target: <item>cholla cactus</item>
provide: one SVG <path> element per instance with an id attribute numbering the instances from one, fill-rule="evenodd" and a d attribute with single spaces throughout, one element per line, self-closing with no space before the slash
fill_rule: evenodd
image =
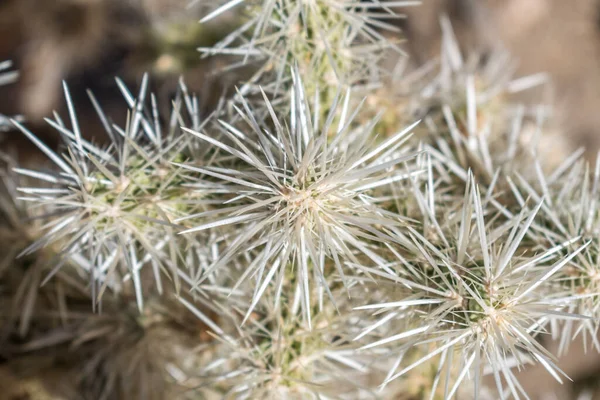
<path id="1" fill-rule="evenodd" d="M 554 260 L 556 253 L 572 244 L 574 240 L 533 256 L 518 256 L 516 252 L 529 229 L 539 207 L 491 231 L 485 220 L 480 195 L 471 176 L 463 202 L 463 208 L 455 224 L 441 223 L 440 237 L 432 242 L 415 231 L 412 232 L 416 254 L 408 260 L 410 266 L 404 275 L 389 277 L 401 281 L 408 288 L 402 297 L 389 302 L 358 307 L 362 308 L 388 311 L 375 325 L 382 325 L 395 318 L 401 318 L 401 326 L 407 326 L 404 331 L 369 345 L 368 347 L 399 341 L 398 350 L 400 360 L 415 348 L 421 348 L 422 357 L 402 368 L 402 364 L 394 366 L 384 384 L 433 359 L 439 363 L 432 393 L 443 378 L 450 381 L 448 364 L 453 363 L 454 352 L 460 354 L 462 368 L 450 385 L 445 385 L 444 398 L 452 398 L 467 375 L 475 381 L 473 386 L 476 396 L 481 386 L 481 375 L 486 365 L 491 369 L 499 391 L 503 392 L 502 379 L 506 381 L 510 393 L 516 397 L 525 395 L 510 369 L 527 362 L 539 362 L 560 381 L 560 371 L 534 337 L 544 330 L 551 316 L 562 318 L 578 318 L 562 311 L 568 299 L 554 296 L 553 291 L 560 283 L 558 272 L 588 245 L 578 246 L 568 256 Z M 451 232 L 454 236 L 445 237 L 444 230 Z"/>
<path id="2" fill-rule="evenodd" d="M 469 168 L 487 193 L 496 195 L 507 190 L 508 181 L 513 173 L 531 174 L 529 166 L 539 162 L 544 172 L 556 166 L 556 153 L 566 157 L 566 150 L 559 148 L 563 143 L 556 139 L 557 145 L 550 149 L 542 148 L 540 136 L 549 112 L 549 106 L 526 107 L 518 104 L 512 105 L 507 101 L 512 95 L 542 85 L 548 81 L 548 75 L 541 73 L 515 79 L 511 76 L 514 68 L 505 51 L 498 49 L 491 52 L 485 61 L 479 56 L 475 55 L 465 60 L 463 56 L 447 19 L 442 17 L 442 50 L 436 68 L 427 65 L 415 74 L 421 78 L 415 83 L 409 80 L 407 110 L 425 121 L 417 133 L 434 162 L 434 169 L 439 170 L 440 178 L 449 181 L 457 178 L 465 185 Z"/>
<path id="3" fill-rule="evenodd" d="M 202 371 L 204 379 L 212 379 L 217 387 L 222 387 L 228 398 L 302 399 L 307 398 L 375 398 L 376 394 L 368 385 L 369 378 L 378 368 L 372 364 L 371 357 L 378 356 L 377 351 L 360 354 L 355 350 L 360 346 L 352 339 L 366 327 L 365 321 L 349 308 L 351 304 L 347 301 L 338 303 L 338 311 L 332 307 L 323 307 L 322 299 L 314 290 L 310 305 L 315 312 L 312 329 L 308 329 L 300 318 L 300 299 L 293 291 L 285 290 L 278 305 L 274 305 L 274 298 L 263 301 L 235 337 L 221 337 L 222 348 L 215 360 Z M 339 283 L 332 292 L 335 297 L 345 290 Z M 273 297 L 277 291 L 273 288 L 264 297 Z"/>
<path id="4" fill-rule="evenodd" d="M 403 217 L 378 206 L 383 200 L 376 197 L 376 190 L 408 177 L 413 173 L 410 166 L 403 165 L 414 156 L 402 147 L 412 126 L 379 144 L 370 144 L 369 126 L 352 127 L 352 120 L 344 117 L 350 113 L 347 100 L 337 127 L 330 124 L 337 111 L 337 103 L 332 104 L 328 120 L 320 122 L 307 103 L 304 89 L 296 70 L 290 117 L 283 120 L 274 113 L 272 104 L 265 98 L 266 106 L 270 111 L 272 131 L 258 123 L 245 102 L 246 113 L 239 111 L 252 132 L 245 133 L 224 122 L 224 136 L 235 144 L 235 148 L 199 132 L 189 132 L 199 138 L 218 147 L 241 161 L 236 169 L 217 167 L 198 168 L 192 165 L 181 165 L 189 170 L 225 181 L 220 187 L 221 201 L 227 207 L 200 216 L 202 224 L 183 231 L 183 235 L 228 226 L 240 226 L 239 230 L 225 236 L 230 243 L 224 253 L 205 273 L 209 275 L 215 270 L 226 267 L 232 260 L 249 251 L 253 258 L 239 279 L 244 280 L 251 276 L 258 276 L 256 292 L 247 315 L 251 312 L 268 285 L 274 283 L 281 290 L 288 268 L 295 272 L 307 321 L 310 327 L 309 286 L 316 284 L 325 289 L 333 301 L 325 276 L 329 268 L 334 267 L 344 280 L 344 270 L 350 261 L 359 270 L 362 257 L 385 269 L 385 260 L 373 250 L 372 242 L 400 241 L 390 235 L 389 230 L 403 226 Z"/>
<path id="5" fill-rule="evenodd" d="M 285 96 L 293 85 L 289 71 L 290 67 L 297 67 L 305 83 L 305 90 L 309 99 L 318 99 L 322 118 L 326 116 L 339 88 L 377 87 L 386 73 L 382 68 L 383 61 L 389 52 L 404 54 L 395 42 L 390 39 L 391 34 L 398 35 L 399 29 L 394 23 L 400 16 L 392 10 L 405 6 L 417 5 L 416 1 L 392 1 L 358 2 L 347 0 L 290 0 L 229 0 L 203 18 L 201 22 L 208 22 L 240 8 L 241 26 L 211 48 L 200 48 L 207 55 L 221 54 L 237 56 L 241 61 L 233 62 L 232 66 L 246 65 L 252 61 L 257 65 L 255 74 L 239 88 L 242 95 L 257 94 L 262 90 L 276 97 Z"/>
<path id="6" fill-rule="evenodd" d="M 555 332 L 561 332 L 559 353 L 566 352 L 571 337 L 581 335 L 586 345 L 589 340 L 596 349 L 600 346 L 596 337 L 598 330 L 598 319 L 600 311 L 597 295 L 599 290 L 598 283 L 599 220 L 598 206 L 596 198 L 600 176 L 600 163 L 598 159 L 592 169 L 588 161 L 581 159 L 582 148 L 569 157 L 550 174 L 544 174 L 536 164 L 537 179 L 530 182 L 518 175 L 514 187 L 514 195 L 519 202 L 523 202 L 523 195 L 537 200 L 545 198 L 538 220 L 533 226 L 534 232 L 529 238 L 531 245 L 540 248 L 547 248 L 570 237 L 579 236 L 590 243 L 589 247 L 581 253 L 559 274 L 561 283 L 560 289 L 563 293 L 571 295 L 578 300 L 569 305 L 569 310 L 587 316 L 590 320 L 580 321 L 569 321 L 563 325 L 561 330 L 556 327 Z M 565 256 L 573 252 L 573 245 L 561 251 Z"/>
<path id="7" fill-rule="evenodd" d="M 73 104 L 65 87 L 71 118 L 72 130 L 68 130 L 59 118 L 48 122 L 66 137 L 68 154 L 63 157 L 55 153 L 41 142 L 21 124 L 15 123 L 59 168 L 58 173 L 41 173 L 20 169 L 20 173 L 56 185 L 53 189 L 31 187 L 19 189 L 27 195 L 24 199 L 49 208 L 52 216 L 43 235 L 24 251 L 28 254 L 42 248 L 53 247 L 57 258 L 55 267 L 46 279 L 50 277 L 66 262 L 73 259 L 89 273 L 92 283 L 93 297 L 99 300 L 107 287 L 118 290 L 124 276 L 133 281 L 140 311 L 143 305 L 141 269 L 143 265 L 151 264 L 158 292 L 162 291 L 161 270 L 167 270 L 178 291 L 180 284 L 179 266 L 195 253 L 182 254 L 183 247 L 189 250 L 195 246 L 176 234 L 179 228 L 174 222 L 177 218 L 203 210 L 211 201 L 205 195 L 209 192 L 187 185 L 188 179 L 175 163 L 185 161 L 196 153 L 198 158 L 203 158 L 209 149 L 193 148 L 185 136 L 178 134 L 177 123 L 184 123 L 179 109 L 184 99 L 179 99 L 174 107 L 170 126 L 164 134 L 158 122 L 155 101 L 152 97 L 152 114 L 145 115 L 144 104 L 148 79 L 144 79 L 135 105 L 129 93 L 125 92 L 133 110 L 129 125 L 124 129 L 109 125 L 105 116 L 101 115 L 112 141 L 106 150 L 82 139 Z M 192 127 L 198 128 L 196 102 L 187 95 L 185 101 L 191 120 Z"/>
<path id="8" fill-rule="evenodd" d="M 278 77 L 285 76 L 284 66 L 297 62 L 302 64 L 301 72 L 306 74 L 310 70 L 317 82 L 334 81 L 329 86 L 335 86 L 342 82 L 349 84 L 364 80 L 365 72 L 376 65 L 377 58 L 375 54 L 380 53 L 383 48 L 390 47 L 391 43 L 380 30 L 398 32 L 398 28 L 385 20 L 399 18 L 390 8 L 419 4 L 414 1 L 381 1 L 360 4 L 355 2 L 343 0 L 296 1 L 262 0 L 234 0 L 226 2 L 201 20 L 205 22 L 215 18 L 239 5 L 243 5 L 242 13 L 245 17 L 242 26 L 233 32 L 213 48 L 201 49 L 211 54 L 220 53 L 240 55 L 246 59 L 250 57 L 266 58 L 267 62 L 260 73 L 274 68 Z M 381 13 L 378 19 L 377 12 Z"/>
<path id="9" fill-rule="evenodd" d="M 6 164 L 21 177 L 6 174 L 1 237 L 10 237 L 10 252 L 0 267 L 0 338 L 8 360 L 28 351 L 31 357 L 48 354 L 66 364 L 78 393 L 91 398 L 196 398 L 368 398 L 433 399 L 501 397 L 528 397 L 514 372 L 532 363 L 560 382 L 566 379 L 555 358 L 541 343 L 545 335 L 562 335 L 562 352 L 579 333 L 596 334 L 599 308 L 597 188 L 600 166 L 592 173 L 570 156 L 554 170 L 538 146 L 548 109 L 510 105 L 509 94 L 542 82 L 543 74 L 514 81 L 494 56 L 487 64 L 464 62 L 446 19 L 440 68 L 417 72 L 418 83 L 386 69 L 380 59 L 398 50 L 389 38 L 396 9 L 413 1 L 276 0 L 254 1 L 222 1 L 202 21 L 218 18 L 243 3 L 240 26 L 204 55 L 229 54 L 259 60 L 255 75 L 231 97 L 223 97 L 212 114 L 201 119 L 198 102 L 182 82 L 168 114 L 163 116 L 144 76 L 137 98 L 118 80 L 131 115 L 123 128 L 113 124 L 92 95 L 91 99 L 111 140 L 104 146 L 87 141 L 65 84 L 70 125 L 57 115 L 49 122 L 65 140 L 64 150 L 49 149 L 22 122 L 13 122 L 55 165 L 44 170 Z M 387 77 L 407 91 L 399 93 Z M 240 66 L 235 59 L 226 68 Z"/>

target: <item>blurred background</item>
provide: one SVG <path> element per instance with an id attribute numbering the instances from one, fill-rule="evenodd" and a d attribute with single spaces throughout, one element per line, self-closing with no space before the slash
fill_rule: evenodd
<path id="1" fill-rule="evenodd" d="M 84 135 L 102 142 L 105 133 L 87 91 L 92 93 L 108 117 L 117 123 L 122 123 L 126 117 L 126 104 L 123 95 L 115 81 L 116 76 L 132 91 L 138 87 L 144 73 L 150 73 L 151 91 L 157 95 L 159 106 L 168 109 L 171 99 L 179 88 L 179 81 L 182 76 L 190 91 L 197 94 L 203 111 L 211 108 L 210 103 L 219 98 L 224 87 L 231 87 L 226 74 L 220 74 L 218 80 L 210 78 L 206 71 L 214 69 L 217 59 L 201 60 L 196 47 L 212 45 L 228 31 L 228 21 L 220 20 L 218 26 L 201 26 L 198 22 L 207 10 L 199 0 L 193 4 L 188 0 L 0 0 L 0 61 L 11 60 L 13 69 L 19 71 L 20 77 L 14 84 L 3 86 L 0 98 L 0 115 L 22 115 L 31 130 L 50 144 L 56 144 L 58 137 L 43 120 L 55 111 L 64 116 L 66 107 L 62 84 L 63 80 L 67 83 Z M 4 146 L 26 146 L 17 133 L 4 132 L 0 138 Z"/>
<path id="2" fill-rule="evenodd" d="M 182 76 L 190 92 L 199 95 L 202 112 L 208 112 L 222 93 L 235 82 L 236 76 L 210 74 L 223 61 L 216 58 L 201 59 L 196 47 L 213 45 L 227 30 L 229 21 L 220 20 L 218 26 L 201 26 L 198 21 L 213 1 L 167 0 L 0 0 L 0 61 L 12 59 L 14 70 L 19 70 L 20 78 L 0 91 L 0 115 L 22 115 L 31 130 L 50 144 L 56 145 L 59 137 L 43 120 L 55 111 L 64 116 L 66 110 L 62 82 L 67 82 L 85 136 L 102 142 L 104 135 L 101 123 L 87 94 L 90 89 L 108 115 L 117 122 L 126 119 L 126 103 L 114 80 L 116 75 L 132 90 L 138 85 L 144 71 L 151 75 L 151 90 L 157 94 L 159 107 L 168 107 Z M 439 18 L 443 14 L 449 16 L 464 53 L 476 52 L 484 56 L 500 48 L 507 50 L 514 59 L 515 77 L 546 71 L 551 79 L 542 89 L 516 99 L 524 103 L 545 101 L 552 105 L 555 119 L 554 125 L 572 149 L 583 146 L 592 159 L 600 147 L 600 0 L 422 0 L 422 6 L 405 9 L 406 19 L 399 22 L 406 40 L 403 45 L 410 57 L 411 68 L 416 68 L 439 54 L 441 34 Z M 568 357 L 561 360 L 560 366 L 575 382 L 560 386 L 544 373 L 533 370 L 524 373 L 522 384 L 539 399 L 599 399 L 600 356 L 591 352 L 585 355 L 582 346 L 574 346 Z M 0 150 L 15 147 L 24 158 L 30 149 L 21 134 L 7 128 L 0 132 Z"/>

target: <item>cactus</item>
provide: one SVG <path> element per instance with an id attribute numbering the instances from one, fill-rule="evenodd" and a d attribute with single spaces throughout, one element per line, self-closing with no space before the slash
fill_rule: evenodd
<path id="1" fill-rule="evenodd" d="M 130 113 L 125 127 L 112 123 L 92 94 L 90 98 L 111 141 L 103 145 L 87 141 L 66 83 L 63 87 L 70 121 L 56 116 L 47 122 L 64 138 L 61 150 L 49 148 L 21 121 L 10 122 L 49 158 L 50 167 L 21 166 L 6 156 L 0 234 L 10 250 L 0 264 L 0 338 L 8 368 L 18 369 L 19 361 L 46 356 L 64 366 L 68 383 L 76 393 L 96 399 L 200 399 L 209 398 L 370 399 L 528 398 L 516 371 L 536 364 L 559 382 L 568 379 L 542 341 L 546 337 L 561 337 L 560 353 L 580 334 L 600 349 L 595 337 L 599 315 L 597 195 L 600 163 L 590 167 L 579 152 L 549 156 L 539 139 L 546 127 L 546 108 L 510 104 L 510 94 L 541 83 L 544 74 L 513 80 L 502 68 L 503 57 L 464 61 L 447 20 L 442 18 L 443 46 L 439 62 L 412 77 L 383 63 L 385 57 L 404 59 L 395 41 L 397 13 L 414 1 L 288 0 L 234 0 L 218 3 L 201 22 L 214 24 L 231 12 L 238 23 L 215 46 L 199 49 L 204 57 L 221 57 L 227 71 L 244 65 L 255 72 L 222 98 L 209 116 L 201 115 L 196 97 L 182 83 L 168 115 L 161 115 L 145 75 L 136 97 L 118 80 Z M 22 382 L 43 382 L 44 366 Z"/>

